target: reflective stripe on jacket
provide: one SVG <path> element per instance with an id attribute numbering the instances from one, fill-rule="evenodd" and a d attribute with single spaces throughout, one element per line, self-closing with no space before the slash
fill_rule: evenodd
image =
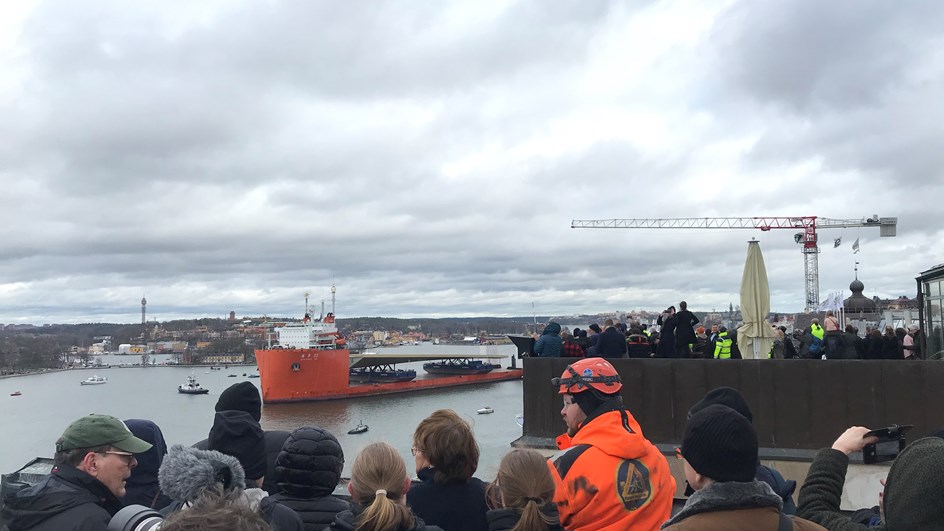
<path id="1" fill-rule="evenodd" d="M 819 325 L 815 323 L 811 323 L 811 334 L 815 337 L 820 338 L 818 339 L 823 340 L 825 333 L 824 329 Z"/>
<path id="2" fill-rule="evenodd" d="M 565 434 L 557 438 L 558 447 L 562 450 L 548 461 L 550 471 L 555 483 L 555 501 L 559 513 L 561 526 L 571 531 L 599 530 L 620 531 L 630 530 L 655 531 L 670 517 L 676 484 L 664 455 L 644 437 L 638 424 L 627 410 L 613 409 L 587 421 L 572 438 Z"/>
<path id="3" fill-rule="evenodd" d="M 728 335 L 727 331 L 720 333 L 717 338 L 715 347 L 714 358 L 719 359 L 731 359 L 731 348 L 733 341 Z"/>

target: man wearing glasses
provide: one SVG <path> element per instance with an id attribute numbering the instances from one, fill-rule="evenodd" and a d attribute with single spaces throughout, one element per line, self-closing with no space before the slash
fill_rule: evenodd
<path id="1" fill-rule="evenodd" d="M 51 474 L 35 485 L 18 491 L 4 501 L 3 518 L 11 531 L 26 529 L 41 531 L 50 530 L 105 531 L 110 518 L 124 506 L 119 498 L 125 495 L 125 483 L 137 463 L 134 454 L 148 451 L 152 445 L 134 436 L 122 421 L 109 415 L 90 414 L 75 421 L 66 429 L 56 443 L 55 464 Z"/>

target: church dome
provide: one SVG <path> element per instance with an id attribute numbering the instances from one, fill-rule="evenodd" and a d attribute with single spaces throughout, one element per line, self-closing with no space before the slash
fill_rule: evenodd
<path id="1" fill-rule="evenodd" d="M 844 300 L 843 306 L 846 313 L 873 313 L 877 312 L 877 304 L 871 299 L 863 295 L 864 285 L 861 281 L 856 278 L 850 285 L 849 288 L 852 292 L 852 296 Z"/>

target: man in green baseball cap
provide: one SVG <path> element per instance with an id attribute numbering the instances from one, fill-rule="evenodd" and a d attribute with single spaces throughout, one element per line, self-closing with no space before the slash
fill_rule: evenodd
<path id="1" fill-rule="evenodd" d="M 109 415 L 90 414 L 75 421 L 68 426 L 56 443 L 55 464 L 51 474 L 35 485 L 21 490 L 5 500 L 2 515 L 10 529 L 53 530 L 106 530 L 109 520 L 124 506 L 119 498 L 125 495 L 125 483 L 137 462 L 134 454 L 149 450 L 152 445 L 134 436 L 122 421 Z"/>

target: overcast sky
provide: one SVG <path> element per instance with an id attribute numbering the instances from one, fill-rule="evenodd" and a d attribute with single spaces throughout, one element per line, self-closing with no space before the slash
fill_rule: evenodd
<path id="1" fill-rule="evenodd" d="M 571 230 L 571 219 L 813 215 L 830 218 L 899 217 L 897 238 L 880 238 L 876 228 L 822 230 L 819 290 L 848 290 L 857 259 L 866 296 L 915 296 L 915 275 L 944 261 L 940 216 L 944 165 L 944 3 L 854 0 L 594 2 L 476 0 L 460 2 L 190 1 L 94 2 L 5 2 L 0 9 L 0 323 L 138 322 L 142 295 L 147 296 L 149 316 L 162 320 L 198 316 L 301 315 L 307 290 L 317 306 L 336 284 L 338 316 L 508 316 L 590 313 L 663 308 L 684 299 L 697 312 L 737 305 L 748 239 L 760 240 L 770 280 L 773 311 L 794 312 L 804 309 L 803 259 L 792 230 Z"/>

